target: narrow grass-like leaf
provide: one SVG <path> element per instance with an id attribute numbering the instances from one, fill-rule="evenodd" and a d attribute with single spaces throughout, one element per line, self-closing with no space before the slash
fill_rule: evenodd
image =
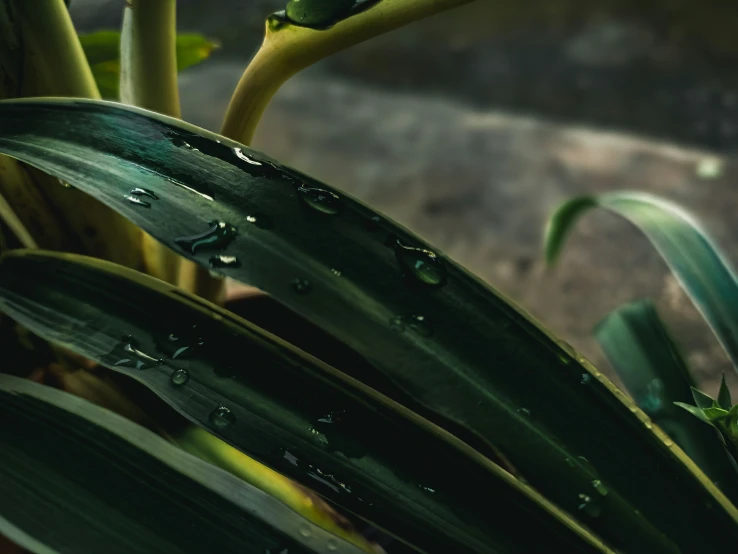
<path id="1" fill-rule="evenodd" d="M 573 520 L 534 491 L 448 433 L 351 378 L 223 310 L 150 277 L 105 262 L 59 254 L 28 253 L 7 253 L 0 263 L 0 304 L 1 310 L 45 338 L 139 380 L 185 416 L 255 458 L 315 490 L 353 512 L 424 551 L 493 553 L 552 550 L 562 552 L 612 552 Z M 519 533 L 532 525 L 537 533 Z"/>
<path id="2" fill-rule="evenodd" d="M 724 373 L 723 374 L 720 387 L 717 401 L 720 407 L 726 410 L 730 410 L 732 406 L 731 394 L 726 382 Z"/>
<path id="3" fill-rule="evenodd" d="M 678 206 L 652 195 L 635 192 L 614 192 L 592 197 L 588 196 L 575 198 L 560 206 L 550 220 L 545 239 L 546 258 L 550 264 L 555 262 L 569 232 L 580 216 L 592 207 L 605 208 L 627 219 L 646 235 L 661 255 L 693 302 L 711 327 L 735 365 L 738 364 L 738 285 L 735 274 L 717 247 L 696 222 Z"/>
<path id="4" fill-rule="evenodd" d="M 225 275 L 256 286 L 312 320 L 364 356 L 377 370 L 359 376 L 365 383 L 395 399 L 397 390 L 415 401 L 413 409 L 442 426 L 448 421 L 469 431 L 463 439 L 482 451 L 492 443 L 532 485 L 565 509 L 584 513 L 590 527 L 608 542 L 627 551 L 671 552 L 704 549 L 708 543 L 717 548 L 738 539 L 738 512 L 682 451 L 674 446 L 633 403 L 565 343 L 554 338 L 510 302 L 400 226 L 338 191 L 231 140 L 173 119 L 108 103 L 40 100 L 0 104 L 0 150 L 76 184 L 187 257 Z M 594 480 L 606 484 L 609 494 L 591 497 Z M 133 188 L 149 191 L 138 197 L 145 205 L 130 198 Z M 598 508 L 591 510 L 581 498 L 594 498 Z"/>
<path id="5" fill-rule="evenodd" d="M 701 421 L 708 424 L 712 425 L 711 420 L 707 417 L 702 409 L 690 404 L 682 402 L 674 402 L 675 405 L 684 409 L 691 414 Z"/>
<path id="6" fill-rule="evenodd" d="M 75 396 L 26 380 L 0 373 L 0 533 L 32 552 L 71 552 L 83 554 L 147 552 L 178 553 L 224 552 L 261 554 L 286 550 L 300 553 L 337 551 L 358 554 L 362 551 L 305 520 L 277 500 L 225 472 L 187 454 L 146 429 Z"/>
<path id="7" fill-rule="evenodd" d="M 734 502 L 738 500 L 738 470 L 715 431 L 696 420 L 694 416 L 706 422 L 710 422 L 699 407 L 689 405 L 692 399 L 691 387 L 693 381 L 686 364 L 651 301 L 645 300 L 622 306 L 608 315 L 595 329 L 595 335 L 609 360 L 639 407 L 651 417 L 701 468 Z M 689 413 L 683 410 L 682 406 L 688 406 Z"/>

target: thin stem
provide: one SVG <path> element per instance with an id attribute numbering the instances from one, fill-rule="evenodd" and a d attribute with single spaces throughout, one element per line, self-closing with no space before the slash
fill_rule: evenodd
<path id="1" fill-rule="evenodd" d="M 262 46 L 245 71 L 235 91 L 227 110 L 221 133 L 244 144 L 250 144 L 257 125 L 267 105 L 280 86 L 294 74 L 327 56 L 373 37 L 442 11 L 469 3 L 474 0 L 383 0 L 375 6 L 361 13 L 343 20 L 328 30 L 316 30 L 287 23 L 272 16 L 267 20 L 265 37 Z"/>

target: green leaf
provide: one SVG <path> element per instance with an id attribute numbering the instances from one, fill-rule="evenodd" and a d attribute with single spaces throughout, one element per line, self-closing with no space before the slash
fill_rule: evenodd
<path id="1" fill-rule="evenodd" d="M 695 403 L 698 407 L 703 409 L 712 408 L 717 406 L 717 402 L 710 396 L 702 391 L 693 386 L 689 388 L 691 388 L 692 395 Z"/>
<path id="2" fill-rule="evenodd" d="M 17 251 L 3 257 L 0 266 L 0 305 L 3 311 L 38 334 L 143 383 L 183 415 L 248 454 L 426 552 L 536 552 L 548 549 L 564 552 L 610 552 L 568 516 L 505 471 L 437 427 L 378 393 L 224 310 L 148 276 L 105 262 L 69 255 Z M 488 510 L 490 499 L 506 508 L 490 519 Z M 537 531 L 521 538 L 518 530 L 529 524 Z"/>
<path id="3" fill-rule="evenodd" d="M 118 99 L 119 89 L 120 55 L 120 31 L 103 30 L 87 34 L 80 35 L 80 40 L 103 98 L 112 99 Z M 179 34 L 176 42 L 177 56 L 177 71 L 182 71 L 207 59 L 218 46 L 216 42 L 209 40 L 198 34 Z"/>
<path id="4" fill-rule="evenodd" d="M 708 419 L 713 422 L 722 420 L 728 416 L 728 411 L 721 408 L 713 407 L 703 409 L 703 412 Z"/>
<path id="5" fill-rule="evenodd" d="M 738 500 L 738 472 L 714 429 L 710 429 L 695 420 L 693 416 L 705 422 L 711 422 L 699 407 L 689 405 L 692 399 L 691 386 L 693 381 L 686 364 L 651 301 L 644 300 L 624 305 L 609 314 L 595 329 L 595 336 L 613 367 L 638 406 L 677 443 L 714 482 L 718 483 L 725 494 L 734 501 Z"/>
<path id="6" fill-rule="evenodd" d="M 107 102 L 37 101 L 0 102 L 0 150 L 66 180 L 109 205 L 184 256 L 223 274 L 255 286 L 308 318 L 365 357 L 376 370 L 354 374 L 354 367 L 339 368 L 402 404 L 412 398 L 411 410 L 457 434 L 481 453 L 501 452 L 515 471 L 562 508 L 576 512 L 596 479 L 606 483 L 610 494 L 599 500 L 603 515 L 587 521 L 589 527 L 614 547 L 629 551 L 669 552 L 704 548 L 706 540 L 717 548 L 733 538 L 738 541 L 738 513 L 680 449 L 669 448 L 661 430 L 647 428 L 650 421 L 618 390 L 563 341 L 557 341 L 510 302 L 405 229 L 341 192 L 226 138 L 167 117 Z M 707 502 L 716 507 L 710 514 L 702 508 Z M 673 482 L 686 484 L 677 491 Z"/>
<path id="7" fill-rule="evenodd" d="M 723 373 L 717 401 L 720 407 L 726 410 L 730 410 L 732 405 L 731 394 L 729 389 L 726 383 L 725 376 Z"/>
<path id="8" fill-rule="evenodd" d="M 362 551 L 309 522 L 267 494 L 182 451 L 146 429 L 75 396 L 27 380 L 0 374 L 0 533 L 31 552 L 73 552 L 82 554 L 146 552 L 275 552 L 284 549 L 302 553 L 334 550 L 358 554 Z"/>
<path id="9" fill-rule="evenodd" d="M 674 402 L 675 405 L 684 409 L 696 417 L 701 421 L 713 425 L 712 421 L 709 419 L 702 409 L 692 405 L 686 403 L 680 402 Z"/>
<path id="10" fill-rule="evenodd" d="M 579 217 L 591 207 L 600 207 L 612 211 L 625 218 L 641 230 L 654 245 L 711 328 L 734 363 L 738 368 L 738 284 L 734 273 L 717 247 L 695 221 L 678 206 L 654 196 L 636 192 L 618 192 L 604 194 L 594 197 L 587 196 L 575 198 L 560 206 L 550 220 L 545 239 L 546 260 L 551 264 L 555 262 L 568 234 Z"/>

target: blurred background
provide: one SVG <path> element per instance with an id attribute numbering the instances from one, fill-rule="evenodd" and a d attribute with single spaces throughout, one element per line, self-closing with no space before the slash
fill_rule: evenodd
<path id="1" fill-rule="evenodd" d="M 655 301 L 707 393 L 715 394 L 723 371 L 737 392 L 738 380 L 721 348 L 648 242 L 625 222 L 604 212 L 592 212 L 579 223 L 557 268 L 544 270 L 540 243 L 548 214 L 562 201 L 577 194 L 629 189 L 647 190 L 677 202 L 698 216 L 733 263 L 738 262 L 738 165 L 732 158 L 738 142 L 738 3 L 721 0 L 482 0 L 389 33 L 317 64 L 289 81 L 275 97 L 257 132 L 254 147 L 363 200 L 408 227 L 517 302 L 612 376 L 591 330 L 609 311 L 626 302 L 651 296 Z M 201 32 L 222 45 L 210 59 L 180 75 L 183 117 L 192 123 L 218 131 L 234 86 L 261 41 L 265 16 L 285 6 L 283 0 L 178 0 L 179 30 Z M 70 9 L 79 32 L 120 28 L 123 0 L 72 0 Z"/>

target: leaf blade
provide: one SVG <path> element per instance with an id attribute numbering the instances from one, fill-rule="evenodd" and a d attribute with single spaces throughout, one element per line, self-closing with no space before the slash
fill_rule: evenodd
<path id="1" fill-rule="evenodd" d="M 670 541 L 704 547 L 704 533 L 696 534 L 694 521 L 716 531 L 707 535 L 718 544 L 734 529 L 738 513 L 681 450 L 667 446 L 665 434 L 648 428 L 649 419 L 569 346 L 550 335 L 517 307 L 401 227 L 339 191 L 226 138 L 165 117 L 108 103 L 44 101 L 0 103 L 0 149 L 59 175 L 74 175 L 79 187 L 108 204 L 187 257 L 206 266 L 224 256 L 249 263 L 228 264 L 215 270 L 260 288 L 312 320 L 364 356 L 378 370 L 360 375 L 366 383 L 392 397 L 398 389 L 426 417 L 442 426 L 448 421 L 465 430 L 478 451 L 490 444 L 498 448 L 530 483 L 574 512 L 581 503 L 571 491 L 588 491 L 593 480 L 601 478 L 614 493 L 607 495 L 608 514 L 589 523 L 610 542 L 654 540 L 652 551 L 671 551 Z M 160 198 L 146 210 L 124 199 L 132 187 L 148 188 Z M 714 502 L 720 515 L 708 517 L 699 507 L 704 502 Z M 209 250 L 197 245 L 204 230 L 211 240 Z M 670 484 L 674 478 L 688 484 L 678 494 Z M 594 376 L 582 395 L 582 373 Z M 582 420 L 581 412 L 600 415 Z M 331 269 L 342 269 L 339 279 Z M 630 471 L 640 475 L 637 484 Z"/>
<path id="2" fill-rule="evenodd" d="M 306 521 L 277 501 L 222 471 L 180 451 L 152 433 L 123 418 L 71 395 L 22 379 L 0 374 L 0 440 L 4 446 L 0 469 L 3 494 L 0 500 L 0 531 L 19 544 L 34 551 L 63 551 L 71 547 L 75 552 L 121 552 L 141 551 L 182 552 L 215 547 L 226 552 L 242 552 L 244 544 L 258 552 L 283 545 L 301 552 L 322 551 L 328 540 L 358 554 L 359 550 Z M 102 446 L 117 449 L 118 459 L 113 463 L 102 463 L 109 455 Z M 316 539 L 312 545 L 300 535 L 299 528 L 309 529 Z M 197 502 L 213 510 L 208 517 L 198 517 Z M 84 477 L 77 471 L 82 460 L 86 461 Z"/>

